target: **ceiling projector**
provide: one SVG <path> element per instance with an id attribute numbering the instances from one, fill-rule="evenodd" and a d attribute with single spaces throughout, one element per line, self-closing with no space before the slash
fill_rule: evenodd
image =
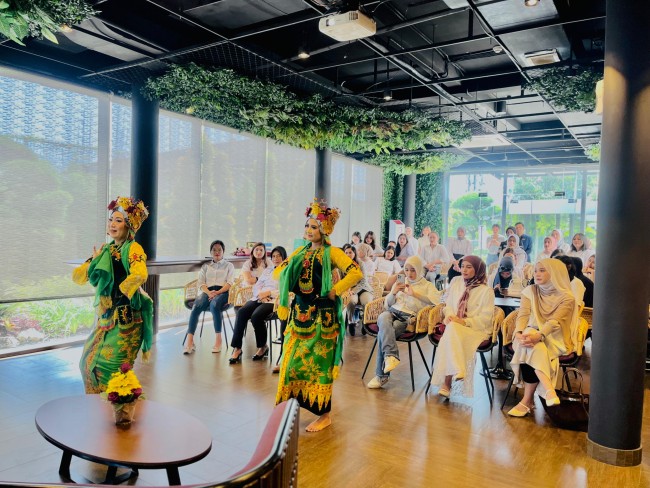
<path id="1" fill-rule="evenodd" d="M 376 32 L 376 24 L 374 20 L 357 10 L 347 12 L 333 15 L 319 19 L 319 29 L 322 33 L 339 41 L 345 41 L 354 40 L 374 35 Z"/>

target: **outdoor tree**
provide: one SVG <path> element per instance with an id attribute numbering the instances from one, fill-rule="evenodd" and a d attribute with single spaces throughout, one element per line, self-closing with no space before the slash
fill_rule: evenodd
<path id="1" fill-rule="evenodd" d="M 467 238 L 475 240 L 480 236 L 478 230 L 481 224 L 487 227 L 500 219 L 501 207 L 494 205 L 492 197 L 480 197 L 479 193 L 473 192 L 464 195 L 455 200 L 450 207 L 450 223 L 449 225 L 450 233 L 455 233 L 455 229 L 460 226 L 465 227 L 467 234 Z"/>

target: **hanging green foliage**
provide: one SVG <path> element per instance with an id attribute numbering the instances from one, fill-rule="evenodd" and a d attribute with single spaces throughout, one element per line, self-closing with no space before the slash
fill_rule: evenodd
<path id="1" fill-rule="evenodd" d="M 601 67 L 587 66 L 582 66 L 575 68 L 567 66 L 556 68 L 551 68 L 543 70 L 541 75 L 533 78 L 531 82 L 527 83 L 525 87 L 535 90 L 557 108 L 569 111 L 592 112 L 595 108 L 596 98 L 595 93 L 596 83 L 603 78 L 603 71 Z"/>
<path id="2" fill-rule="evenodd" d="M 422 174 L 417 175 L 416 184 L 415 215 L 415 229 L 416 235 L 419 235 L 424 227 L 428 226 L 434 231 L 438 232 L 442 240 L 442 227 L 443 195 L 444 173 L 438 172 L 434 173 Z"/>
<path id="3" fill-rule="evenodd" d="M 54 43 L 58 43 L 54 34 L 64 25 L 73 25 L 79 23 L 97 13 L 91 5 L 84 0 L 0 0 L 0 35 L 5 37 L 23 46 L 23 40 L 28 37 L 44 38 Z"/>
<path id="4" fill-rule="evenodd" d="M 594 161 L 600 161 L 601 153 L 601 143 L 599 142 L 600 143 L 590 145 L 586 147 L 584 152 L 586 156 L 590 159 Z"/>
<path id="5" fill-rule="evenodd" d="M 397 153 L 385 154 L 381 154 L 364 160 L 364 162 L 380 166 L 386 171 L 400 175 L 418 174 L 418 175 L 436 172 L 443 172 L 461 164 L 467 160 L 466 156 L 445 152 L 436 152 L 411 155 L 401 155 Z"/>
<path id="6" fill-rule="evenodd" d="M 385 248 L 388 241 L 388 221 L 396 219 L 402 220 L 403 214 L 403 202 L 404 180 L 403 176 L 394 173 L 384 172 L 383 193 L 382 216 L 382 246 Z"/>
<path id="7" fill-rule="evenodd" d="M 176 66 L 163 76 L 150 79 L 147 83 L 144 92 L 148 98 L 160 100 L 161 107 L 172 111 L 191 114 L 199 118 L 306 149 L 327 148 L 344 153 L 388 153 L 397 149 L 416 150 L 429 145 L 447 146 L 460 143 L 470 138 L 470 131 L 463 123 L 433 117 L 428 113 L 412 110 L 397 113 L 375 108 L 367 108 L 339 105 L 318 95 L 302 98 L 278 84 L 247 78 L 227 69 L 208 69 L 192 64 L 184 66 Z"/>

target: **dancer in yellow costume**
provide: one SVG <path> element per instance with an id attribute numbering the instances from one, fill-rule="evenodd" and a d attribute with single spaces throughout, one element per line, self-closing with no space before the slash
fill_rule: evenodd
<path id="1" fill-rule="evenodd" d="M 96 288 L 95 305 L 98 317 L 96 326 L 89 336 L 84 346 L 80 365 L 86 393 L 99 393 L 105 390 L 112 373 L 119 371 L 122 364 L 126 362 L 133 366 L 138 352 L 142 347 L 144 360 L 148 359 L 153 337 L 153 304 L 151 299 L 140 287 L 147 280 L 146 256 L 141 246 L 133 240 L 136 232 L 148 216 L 148 212 L 142 201 L 124 197 L 119 197 L 107 206 L 110 213 L 106 233 L 112 238 L 111 242 L 102 246 L 99 250 L 94 249 L 92 257 L 73 271 L 73 281 L 78 284 L 89 282 Z"/>
<path id="2" fill-rule="evenodd" d="M 319 416 L 306 429 L 311 432 L 320 431 L 331 424 L 330 413 L 333 381 L 337 376 L 342 353 L 344 334 L 341 294 L 358 282 L 363 276 L 358 266 L 338 248 L 332 247 L 329 238 L 340 215 L 339 208 L 328 208 L 325 202 L 314 201 L 307 209 L 304 238 L 310 243 L 298 249 L 274 271 L 274 276 L 279 280 L 280 298 L 278 315 L 281 320 L 289 320 L 285 333 L 276 403 L 295 397 L 302 407 Z M 345 277 L 336 284 L 332 284 L 332 270 L 335 266 L 345 273 Z M 296 294 L 290 309 L 289 292 Z"/>

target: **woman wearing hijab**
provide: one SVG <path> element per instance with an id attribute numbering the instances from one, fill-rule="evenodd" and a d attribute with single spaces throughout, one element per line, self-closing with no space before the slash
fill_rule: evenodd
<path id="1" fill-rule="evenodd" d="M 524 384 L 524 394 L 521 401 L 507 413 L 518 418 L 529 414 L 534 404 L 533 396 L 536 390 L 549 406 L 561 403 L 554 388 L 559 368 L 559 357 L 572 351 L 571 324 L 575 307 L 575 300 L 571 292 L 568 270 L 564 264 L 556 259 L 544 259 L 536 263 L 534 272 L 535 284 L 523 289 L 520 309 L 518 314 L 513 341 L 514 353 L 511 364 L 515 377 L 515 384 L 519 385 Z"/>
<path id="2" fill-rule="evenodd" d="M 506 241 L 506 248 L 501 252 L 500 257 L 501 259 L 504 255 L 506 249 L 512 249 L 515 258 L 514 260 L 516 268 L 523 270 L 524 265 L 527 263 L 527 256 L 525 251 L 520 246 L 519 241 L 519 237 L 517 234 L 509 235 Z"/>
<path id="3" fill-rule="evenodd" d="M 556 240 L 556 247 L 560 250 L 565 254 L 569 252 L 570 248 L 569 244 L 565 243 L 563 240 L 563 236 L 562 232 L 558 229 L 554 229 L 551 233 L 551 236 L 555 238 Z"/>
<path id="4" fill-rule="evenodd" d="M 583 284 L 585 288 L 583 298 L 584 306 L 593 308 L 593 302 L 594 284 L 592 280 L 584 274 L 583 269 L 583 264 L 581 259 L 576 257 L 571 257 L 574 265 L 575 271 L 575 279 L 580 280 Z"/>
<path id="5" fill-rule="evenodd" d="M 546 259 L 551 258 L 552 253 L 557 249 L 557 243 L 556 239 L 552 236 L 546 236 L 543 243 L 544 248 L 543 252 L 538 255 L 535 262 L 537 262 L 542 259 Z"/>
<path id="6" fill-rule="evenodd" d="M 495 296 L 500 297 L 504 296 L 503 291 L 509 288 L 513 279 L 522 283 L 524 278 L 522 271 L 515 266 L 513 257 L 505 256 L 499 261 L 497 268 L 488 278 L 487 284 L 495 290 Z"/>
<path id="7" fill-rule="evenodd" d="M 434 305 L 440 302 L 441 294 L 433 284 L 424 278 L 424 264 L 419 256 L 415 255 L 408 258 L 404 266 L 404 280 L 397 280 L 384 300 L 386 311 L 380 314 L 377 322 L 379 329 L 377 338 L 378 342 L 378 351 L 376 365 L 376 376 L 368 383 L 367 387 L 373 389 L 381 388 L 389 380 L 389 373 L 400 364 L 399 355 L 396 339 L 405 332 L 409 322 L 415 319 L 419 311 L 426 306 Z"/>
<path id="8" fill-rule="evenodd" d="M 492 319 L 494 311 L 494 294 L 491 287 L 486 285 L 486 265 L 478 256 L 464 256 L 461 267 L 461 275 L 453 279 L 448 290 L 443 322 L 445 329 L 437 349 L 431 382 L 432 386 L 440 386 L 438 394 L 446 398 L 450 398 L 453 380 L 464 380 L 462 384 L 463 395 L 469 397 L 473 396 L 473 381 L 476 349 L 483 341 L 492 335 Z"/>

